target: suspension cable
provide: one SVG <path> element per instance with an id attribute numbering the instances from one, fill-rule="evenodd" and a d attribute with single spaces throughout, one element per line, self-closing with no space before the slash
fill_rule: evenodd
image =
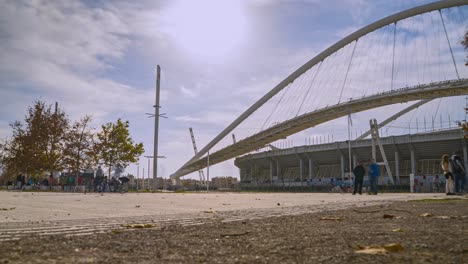
<path id="1" fill-rule="evenodd" d="M 311 83 L 308 90 L 303 98 L 299 108 L 296 114 L 296 116 L 298 116 L 306 99 L 307 98 L 309 93 L 312 88 L 313 83 L 314 84 L 316 76 L 317 76 L 323 62 L 324 61 L 321 61 L 311 81 Z"/>
<path id="2" fill-rule="evenodd" d="M 342 95 L 346 82 L 348 75 L 352 62 L 355 50 L 359 39 L 357 39 L 353 48 L 349 64 L 348 65 L 347 69 L 343 83 L 340 94 L 338 102 L 339 104 L 341 101 Z"/>
<path id="3" fill-rule="evenodd" d="M 278 106 L 281 102 L 283 98 L 286 93 L 287 89 L 292 85 L 290 84 L 289 84 L 280 97 L 273 110 L 272 110 L 267 118 L 263 124 L 261 128 L 262 131 L 263 129 L 271 117 L 278 107 Z"/>
<path id="4" fill-rule="evenodd" d="M 393 43 L 392 60 L 392 67 L 391 84 L 391 91 L 393 91 L 394 83 L 394 72 L 395 56 L 395 52 L 396 38 L 396 34 L 397 22 L 395 22 L 394 25 L 394 31 L 393 38 L 394 36 Z"/>
<path id="5" fill-rule="evenodd" d="M 451 54 L 452 60 L 455 68 L 456 74 L 458 79 L 461 79 L 460 78 L 456 64 L 453 53 L 451 45 L 447 32 L 445 24 L 443 17 L 441 13 L 441 10 L 439 10 L 439 14 L 441 18 L 443 26 L 447 40 Z"/>

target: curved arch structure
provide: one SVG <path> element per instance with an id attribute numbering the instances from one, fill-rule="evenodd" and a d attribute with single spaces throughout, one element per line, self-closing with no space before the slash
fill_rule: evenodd
<path id="1" fill-rule="evenodd" d="M 317 110 L 286 121 L 266 129 L 261 132 L 246 138 L 234 144 L 220 150 L 210 155 L 210 164 L 216 164 L 224 161 L 263 147 L 267 144 L 303 130 L 349 114 L 350 112 L 355 113 L 375 108 L 398 103 L 403 103 L 418 100 L 428 100 L 437 98 L 464 95 L 468 94 L 468 79 L 463 79 L 459 80 L 439 83 L 435 83 L 397 90 L 391 92 L 379 94 L 353 100 Z M 170 177 L 177 178 L 190 173 L 205 168 L 207 163 L 207 158 L 205 157 L 186 166 Z"/>
<path id="2" fill-rule="evenodd" d="M 210 155 L 210 164 L 215 164 L 259 148 L 276 140 L 333 119 L 343 116 L 342 112 L 345 107 L 345 115 L 351 112 L 357 112 L 395 103 L 399 103 L 422 99 L 434 99 L 438 96 L 429 96 L 428 89 L 441 97 L 467 94 L 466 80 L 461 80 L 460 83 L 456 83 L 457 88 L 452 87 L 448 84 L 433 84 L 412 89 L 405 89 L 405 92 L 400 91 L 396 93 L 392 92 L 384 95 L 375 95 L 325 108 L 287 120 L 236 143 L 220 150 Z M 372 32 L 383 27 L 401 20 L 425 13 L 458 6 L 468 5 L 468 0 L 445 0 L 415 7 L 386 17 L 358 30 L 339 41 L 322 52 L 299 68 L 277 85 L 250 107 L 193 157 L 176 172 L 170 178 L 177 178 L 206 167 L 206 158 L 200 159 L 205 154 L 242 122 L 275 95 L 307 71 L 331 55 L 347 45 Z M 278 133 L 272 133 L 273 128 L 284 127 L 290 127 Z M 361 108 L 353 103 L 361 104 L 369 103 L 369 104 Z M 368 100 L 375 100 L 380 103 L 375 104 L 371 104 Z M 306 125 L 305 120 L 312 120 L 316 120 Z M 317 120 L 326 120 L 317 123 Z M 270 135 L 266 138 L 262 135 Z M 342 114 L 332 114 L 336 112 Z M 410 91 L 414 92 L 407 94 Z"/>

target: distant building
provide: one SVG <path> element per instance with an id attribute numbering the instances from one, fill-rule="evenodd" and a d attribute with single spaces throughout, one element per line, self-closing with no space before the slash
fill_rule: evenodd
<path id="1" fill-rule="evenodd" d="M 210 185 L 218 189 L 224 189 L 222 188 L 228 189 L 232 189 L 237 187 L 238 185 L 238 179 L 234 177 L 230 176 L 220 176 L 216 177 L 213 177 L 210 182 Z"/>

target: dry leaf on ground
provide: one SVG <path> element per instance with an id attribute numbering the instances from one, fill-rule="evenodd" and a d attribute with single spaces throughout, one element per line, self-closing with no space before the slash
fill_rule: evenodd
<path id="1" fill-rule="evenodd" d="M 437 216 L 434 218 L 444 219 L 448 219 L 455 218 L 457 217 L 445 216 Z"/>
<path id="2" fill-rule="evenodd" d="M 405 249 L 404 248 L 400 243 L 393 243 L 384 245 L 376 246 L 359 246 L 357 251 L 356 249 L 355 253 L 368 254 L 384 254 L 388 253 L 401 251 Z"/>
<path id="3" fill-rule="evenodd" d="M 431 213 L 422 213 L 424 214 L 420 214 L 419 216 L 424 217 L 431 217 L 434 215 Z"/>
<path id="4" fill-rule="evenodd" d="M 398 216 L 389 214 L 384 214 L 383 218 L 400 218 Z"/>

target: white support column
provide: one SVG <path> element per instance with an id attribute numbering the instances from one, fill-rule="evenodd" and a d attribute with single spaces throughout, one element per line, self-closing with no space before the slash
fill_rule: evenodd
<path id="1" fill-rule="evenodd" d="M 343 178 L 344 180 L 345 174 L 345 159 L 343 154 L 340 155 L 341 169 L 341 178 Z"/>
<path id="2" fill-rule="evenodd" d="M 276 174 L 278 181 L 281 177 L 281 169 L 280 164 L 278 159 L 276 159 Z"/>
<path id="3" fill-rule="evenodd" d="M 299 164 L 300 176 L 301 185 L 300 183 L 301 187 L 303 184 L 303 161 L 301 158 Z"/>
<path id="4" fill-rule="evenodd" d="M 207 169 L 206 186 L 207 192 L 209 192 L 210 176 L 209 178 L 210 174 L 210 152 L 208 149 L 207 154 Z"/>
<path id="5" fill-rule="evenodd" d="M 309 167 L 308 165 L 309 172 L 308 170 L 309 176 L 309 181 L 313 180 L 311 179 L 314 178 L 315 174 L 314 176 L 313 166 L 313 162 L 311 158 L 309 156 L 308 161 L 308 163 Z"/>
<path id="6" fill-rule="evenodd" d="M 371 139 L 371 145 L 372 155 L 372 159 L 374 159 L 374 161 L 377 161 L 376 156 L 376 140 L 373 136 Z"/>
<path id="7" fill-rule="evenodd" d="M 400 176 L 399 161 L 400 161 L 399 156 L 399 152 L 397 151 L 395 151 L 395 174 L 396 180 L 398 184 L 401 184 L 400 180 Z"/>
<path id="8" fill-rule="evenodd" d="M 270 159 L 270 184 L 274 183 L 273 182 L 273 160 Z"/>
<path id="9" fill-rule="evenodd" d="M 465 168 L 467 168 L 468 168 L 468 152 L 466 142 L 466 140 L 463 145 L 463 150 L 464 164 Z M 466 169 L 465 170 L 465 178 L 468 178 L 468 170 Z"/>
<path id="10" fill-rule="evenodd" d="M 357 156 L 356 154 L 353 154 L 353 167 L 351 168 L 355 168 L 356 167 L 358 163 Z M 351 170 L 352 172 L 352 169 Z"/>
<path id="11" fill-rule="evenodd" d="M 413 148 L 410 149 L 411 166 L 411 173 L 416 176 L 416 163 L 415 152 Z"/>
<path id="12" fill-rule="evenodd" d="M 250 172 L 251 180 L 250 178 L 252 184 L 254 181 L 255 168 L 255 164 L 254 162 L 251 166 L 251 174 Z"/>
<path id="13" fill-rule="evenodd" d="M 394 184 L 394 181 L 392 173 L 390 168 L 389 163 L 384 150 L 382 143 L 381 143 L 378 129 L 378 125 L 376 119 L 371 119 L 370 122 L 372 141 L 372 149 L 373 159 L 376 160 L 376 154 L 375 145 L 378 144 L 381 156 L 382 156 L 383 162 L 383 166 L 384 164 L 391 184 Z M 382 165 L 382 162 L 377 164 Z"/>

